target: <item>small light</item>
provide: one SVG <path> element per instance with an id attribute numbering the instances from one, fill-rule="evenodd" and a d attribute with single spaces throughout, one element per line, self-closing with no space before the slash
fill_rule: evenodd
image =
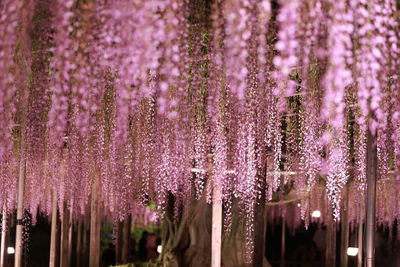
<path id="1" fill-rule="evenodd" d="M 191 168 L 191 172 L 196 173 L 206 173 L 206 170 L 198 168 Z"/>
<path id="2" fill-rule="evenodd" d="M 357 256 L 358 252 L 358 248 L 354 247 L 348 247 L 347 250 L 347 255 L 350 256 Z"/>
<path id="3" fill-rule="evenodd" d="M 236 171 L 234 170 L 226 170 L 226 174 L 236 174 Z"/>
<path id="4" fill-rule="evenodd" d="M 15 251 L 14 247 L 8 247 L 7 250 L 7 254 L 14 254 L 15 252 Z"/>
<path id="5" fill-rule="evenodd" d="M 162 251 L 162 246 L 160 245 L 158 245 L 157 247 L 157 251 L 160 255 Z"/>
<path id="6" fill-rule="evenodd" d="M 299 203 L 297 203 L 297 207 L 301 207 L 301 204 Z"/>
<path id="7" fill-rule="evenodd" d="M 313 211 L 311 216 L 314 218 L 320 218 L 321 216 L 321 212 L 318 210 L 314 210 L 316 211 Z"/>

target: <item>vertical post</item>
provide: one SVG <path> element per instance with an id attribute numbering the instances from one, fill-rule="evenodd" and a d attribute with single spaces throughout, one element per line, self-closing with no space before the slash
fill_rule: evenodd
<path id="1" fill-rule="evenodd" d="M 377 153 L 376 132 L 372 133 L 370 129 L 368 129 L 367 134 L 366 166 L 367 184 L 366 219 L 366 232 L 365 230 L 366 238 L 365 237 L 366 245 L 366 260 L 365 262 L 367 267 L 373 267 L 375 264 L 375 256 L 374 254 L 375 250 L 374 246 L 375 224 L 375 219 L 376 215 L 375 213 L 376 191 L 377 162 Z"/>
<path id="2" fill-rule="evenodd" d="M 5 265 L 5 259 L 6 253 L 5 255 L 6 241 L 7 222 L 7 214 L 5 206 L 3 207 L 2 216 L 2 224 L 1 239 L 1 243 L 0 262 L 0 267 L 4 267 Z"/>
<path id="3" fill-rule="evenodd" d="M 286 233 L 285 220 L 284 216 L 282 216 L 282 220 L 281 235 L 281 258 L 280 267 L 284 267 L 285 265 L 285 249 Z"/>
<path id="4" fill-rule="evenodd" d="M 91 199 L 91 206 L 90 231 L 89 266 L 92 267 L 98 267 L 100 263 L 100 195 L 101 189 L 100 185 L 99 176 L 97 172 L 92 184 Z"/>
<path id="5" fill-rule="evenodd" d="M 260 266 L 264 266 L 265 258 L 265 249 L 266 227 L 266 192 L 265 188 L 267 187 L 265 183 L 266 179 L 259 175 L 257 183 L 261 190 L 261 194 L 254 205 L 254 241 L 253 266 L 256 267 Z M 261 173 L 266 173 L 266 167 L 265 170 Z"/>
<path id="6" fill-rule="evenodd" d="M 348 193 L 349 189 L 347 184 L 344 188 L 343 207 L 342 211 L 341 232 L 341 267 L 347 267 L 348 263 L 348 259 L 347 250 L 349 242 L 349 230 L 348 209 Z"/>
<path id="7" fill-rule="evenodd" d="M 211 249 L 212 253 L 211 258 L 211 267 L 221 267 L 221 257 L 222 235 L 222 193 L 221 186 L 217 183 L 213 183 L 212 202 L 212 222 Z"/>
<path id="8" fill-rule="evenodd" d="M 58 221 L 57 206 L 57 194 L 55 189 L 53 189 L 52 203 L 52 207 L 51 228 L 51 235 L 50 248 L 49 267 L 56 267 L 56 263 L 57 243 L 57 233 L 58 229 L 57 228 Z"/>
<path id="9" fill-rule="evenodd" d="M 77 267 L 81 267 L 82 257 L 82 221 L 80 220 L 78 221 L 77 238 L 76 255 L 76 265 Z"/>
<path id="10" fill-rule="evenodd" d="M 122 245 L 122 263 L 124 264 L 128 263 L 129 259 L 130 240 L 131 220 L 131 216 L 129 215 L 127 216 L 126 216 L 123 222 Z"/>
<path id="11" fill-rule="evenodd" d="M 329 207 L 328 206 L 327 222 L 326 243 L 326 249 L 325 266 L 328 267 L 335 267 L 336 265 L 336 222 L 333 220 L 332 209 L 328 203 Z"/>
<path id="12" fill-rule="evenodd" d="M 73 224 L 73 203 L 74 203 L 71 199 L 71 205 L 69 208 L 68 216 L 69 214 L 68 223 L 68 234 L 67 253 L 69 267 L 71 265 L 72 249 L 72 242 Z"/>
<path id="13" fill-rule="evenodd" d="M 358 248 L 357 263 L 357 267 L 362 267 L 363 265 L 363 223 L 362 218 L 360 215 L 360 220 L 358 226 Z M 360 208 L 360 212 L 361 214 L 361 210 Z"/>
<path id="14" fill-rule="evenodd" d="M 256 267 L 264 265 L 265 257 L 265 246 L 266 224 L 266 220 L 265 215 L 266 217 L 265 195 L 259 199 L 255 205 L 254 224 L 254 245 L 253 262 L 252 266 Z"/>
<path id="15" fill-rule="evenodd" d="M 119 221 L 118 219 L 117 225 L 117 229 L 116 244 L 116 265 L 122 264 L 122 247 L 123 229 L 123 221 Z"/>
<path id="16" fill-rule="evenodd" d="M 29 95 L 29 90 L 27 86 L 29 71 L 26 60 L 27 57 L 30 53 L 30 47 L 26 44 L 30 43 L 29 38 L 30 38 L 27 27 L 20 27 L 21 29 L 18 34 L 22 45 L 20 51 L 15 53 L 14 57 L 17 65 L 18 78 L 17 79 L 18 86 L 21 91 L 20 106 L 21 119 L 20 126 L 19 162 L 18 192 L 17 199 L 16 235 L 15 244 L 15 256 L 14 267 L 21 267 L 22 263 L 23 245 L 22 239 L 23 227 L 24 205 L 24 196 L 26 169 L 26 135 L 27 115 L 27 111 Z M 23 25 L 27 25 L 32 22 L 28 0 L 20 6 L 19 15 L 19 22 Z"/>
<path id="17" fill-rule="evenodd" d="M 19 171 L 18 188 L 17 211 L 16 230 L 15 253 L 15 258 L 14 267 L 21 267 L 22 263 L 23 244 L 22 239 L 23 226 L 24 204 L 24 188 L 25 184 L 26 166 L 25 143 L 25 127 L 21 127 L 21 141 L 20 154 Z M 24 121 L 23 124 L 27 124 Z"/>
<path id="18" fill-rule="evenodd" d="M 81 266 L 87 266 L 88 260 L 88 228 L 90 223 L 89 220 L 91 218 L 86 218 L 89 216 L 85 216 L 87 217 L 83 218 L 83 229 L 82 252 L 82 257 Z"/>
<path id="19" fill-rule="evenodd" d="M 60 260 L 60 266 L 63 267 L 67 267 L 70 265 L 69 244 L 69 210 L 68 206 L 67 201 L 64 201 L 63 206 L 63 211 L 61 217 L 61 233 Z"/>
<path id="20" fill-rule="evenodd" d="M 60 261 L 61 267 L 67 267 L 71 265 L 72 240 L 72 205 L 73 205 L 71 200 L 71 207 L 69 207 L 68 202 L 64 200 L 63 208 L 63 212 L 61 218 L 61 238 L 60 257 L 61 257 Z"/>

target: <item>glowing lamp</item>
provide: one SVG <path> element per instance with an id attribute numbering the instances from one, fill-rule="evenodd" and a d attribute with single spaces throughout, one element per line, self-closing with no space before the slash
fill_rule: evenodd
<path id="1" fill-rule="evenodd" d="M 348 247 L 347 250 L 347 255 L 350 256 L 357 256 L 358 252 L 358 248 L 354 247 Z"/>
<path id="2" fill-rule="evenodd" d="M 7 247 L 7 254 L 14 254 L 15 252 L 15 251 L 14 247 Z"/>
<path id="3" fill-rule="evenodd" d="M 314 210 L 316 211 L 313 211 L 311 216 L 314 218 L 320 218 L 321 216 L 321 212 L 318 210 Z"/>

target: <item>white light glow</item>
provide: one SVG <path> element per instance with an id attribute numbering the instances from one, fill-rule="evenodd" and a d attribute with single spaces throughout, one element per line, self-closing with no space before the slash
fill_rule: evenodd
<path id="1" fill-rule="evenodd" d="M 318 210 L 314 210 L 316 211 L 313 211 L 311 216 L 314 218 L 320 218 L 321 216 L 321 212 Z"/>
<path id="2" fill-rule="evenodd" d="M 347 250 L 347 255 L 352 256 L 356 256 L 358 253 L 358 248 L 354 247 L 348 247 Z"/>
<path id="3" fill-rule="evenodd" d="M 191 168 L 191 172 L 196 173 L 206 173 L 206 170 L 198 168 Z"/>
<path id="4" fill-rule="evenodd" d="M 7 249 L 7 253 L 10 254 L 14 254 L 15 252 L 14 247 L 8 247 Z"/>
<path id="5" fill-rule="evenodd" d="M 301 204 L 299 203 L 297 203 L 297 207 L 301 207 Z"/>
<path id="6" fill-rule="evenodd" d="M 157 247 L 157 251 L 160 255 L 162 251 L 162 246 L 160 245 L 158 245 Z"/>

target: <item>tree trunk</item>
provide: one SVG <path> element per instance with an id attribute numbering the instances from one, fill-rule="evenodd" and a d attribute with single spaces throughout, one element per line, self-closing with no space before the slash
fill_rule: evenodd
<path id="1" fill-rule="evenodd" d="M 204 196 L 199 200 L 193 200 L 182 212 L 181 216 L 178 218 L 174 218 L 173 211 L 174 197 L 170 194 L 163 226 L 163 246 L 162 259 L 164 267 L 187 267 L 210 266 L 211 258 L 211 207 L 206 202 Z"/>
<path id="2" fill-rule="evenodd" d="M 162 243 L 163 249 L 161 257 L 164 267 L 187 267 L 210 266 L 211 258 L 211 219 L 212 210 L 211 206 L 207 204 L 204 197 L 199 200 L 192 201 L 190 205 L 185 208 L 181 216 L 174 222 L 173 213 L 173 196 L 170 194 L 162 231 Z M 257 265 L 246 263 L 245 255 L 246 249 L 246 245 L 244 241 L 246 234 L 246 229 L 242 214 L 233 211 L 232 226 L 230 233 L 224 233 L 222 239 L 221 262 L 221 266 L 228 267 L 249 267 Z M 264 257 L 264 262 L 258 267 L 265 266 L 270 266 Z M 234 211 L 238 210 L 233 207 Z"/>

